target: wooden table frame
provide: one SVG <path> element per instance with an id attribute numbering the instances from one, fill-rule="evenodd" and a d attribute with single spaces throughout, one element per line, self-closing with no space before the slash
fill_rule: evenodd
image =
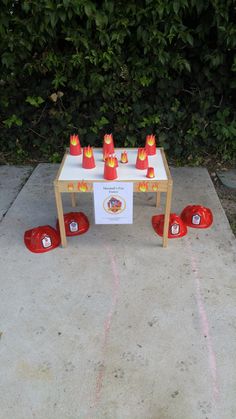
<path id="1" fill-rule="evenodd" d="M 59 180 L 60 175 L 63 168 L 66 157 L 69 153 L 68 149 L 64 156 L 54 182 L 55 197 L 58 216 L 62 247 L 67 247 L 67 241 L 65 231 L 63 206 L 61 193 L 71 193 L 71 197 L 72 207 L 76 207 L 76 193 L 93 192 L 93 183 L 102 181 L 100 180 L 93 181 L 89 180 L 85 182 L 81 179 L 72 180 Z M 134 184 L 134 192 L 152 192 L 156 193 L 156 207 L 160 207 L 161 199 L 161 193 L 166 193 L 165 214 L 164 223 L 163 240 L 162 239 L 163 247 L 167 247 L 168 239 L 169 221 L 171 205 L 173 182 L 163 148 L 159 148 L 162 158 L 167 176 L 167 180 L 154 180 L 146 178 L 144 182 L 128 180 Z M 119 183 L 119 178 L 114 181 Z M 103 182 L 110 182 L 104 179 Z"/>

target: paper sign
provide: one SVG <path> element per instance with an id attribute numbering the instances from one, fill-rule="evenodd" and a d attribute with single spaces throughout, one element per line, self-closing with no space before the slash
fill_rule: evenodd
<path id="1" fill-rule="evenodd" d="M 133 183 L 125 182 L 105 182 L 107 183 L 99 182 L 94 182 L 94 204 L 95 220 L 95 224 L 133 224 Z"/>

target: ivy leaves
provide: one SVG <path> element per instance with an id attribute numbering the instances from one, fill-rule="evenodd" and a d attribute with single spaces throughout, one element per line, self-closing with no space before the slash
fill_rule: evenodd
<path id="1" fill-rule="evenodd" d="M 26 102 L 33 106 L 37 108 L 44 102 L 44 99 L 42 97 L 38 96 L 27 96 L 26 101 Z"/>
<path id="2" fill-rule="evenodd" d="M 235 111 L 234 104 L 236 60 L 234 52 L 236 44 L 235 9 L 234 0 L 149 0 L 124 2 L 120 0 L 102 0 L 98 2 L 90 0 L 38 0 L 15 2 L 3 0 L 0 21 L 0 48 L 1 52 L 0 73 L 1 140 L 5 151 L 9 144 L 5 142 L 6 135 L 10 140 L 12 149 L 20 136 L 22 148 L 28 152 L 36 151 L 46 156 L 63 152 L 70 132 L 78 130 L 85 142 L 99 145 L 102 135 L 107 131 L 114 131 L 117 145 L 139 145 L 146 134 L 152 131 L 158 133 L 159 143 L 175 155 L 186 155 L 201 152 L 202 148 L 216 152 L 227 152 L 227 156 L 232 155 L 234 149 L 232 144 L 235 139 Z"/>

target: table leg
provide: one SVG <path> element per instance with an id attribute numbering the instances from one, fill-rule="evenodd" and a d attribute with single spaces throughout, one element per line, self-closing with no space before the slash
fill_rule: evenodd
<path id="1" fill-rule="evenodd" d="M 64 216 L 63 211 L 63 207 L 62 202 L 61 193 L 56 185 L 54 186 L 55 192 L 56 204 L 57 208 L 59 225 L 61 239 L 61 243 L 62 247 L 66 247 L 67 245 L 67 241 L 65 231 Z"/>
<path id="2" fill-rule="evenodd" d="M 172 192 L 173 182 L 169 180 L 168 185 L 166 197 L 165 215 L 164 222 L 163 241 L 163 247 L 167 247 L 168 239 L 169 220 L 170 216 L 171 204 Z"/>
<path id="3" fill-rule="evenodd" d="M 161 200 L 161 192 L 158 191 L 156 197 L 156 207 L 160 208 Z"/>
<path id="4" fill-rule="evenodd" d="M 71 193 L 71 200 L 72 206 L 74 209 L 77 205 L 76 199 L 76 195 L 73 191 L 73 193 Z"/>

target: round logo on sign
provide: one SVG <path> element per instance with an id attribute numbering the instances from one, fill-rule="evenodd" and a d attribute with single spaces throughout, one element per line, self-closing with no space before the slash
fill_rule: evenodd
<path id="1" fill-rule="evenodd" d="M 105 211 L 111 214 L 118 214 L 124 211 L 126 207 L 126 203 L 125 199 L 120 196 L 112 196 L 107 198 L 106 198 L 103 203 L 103 208 L 104 206 Z"/>

